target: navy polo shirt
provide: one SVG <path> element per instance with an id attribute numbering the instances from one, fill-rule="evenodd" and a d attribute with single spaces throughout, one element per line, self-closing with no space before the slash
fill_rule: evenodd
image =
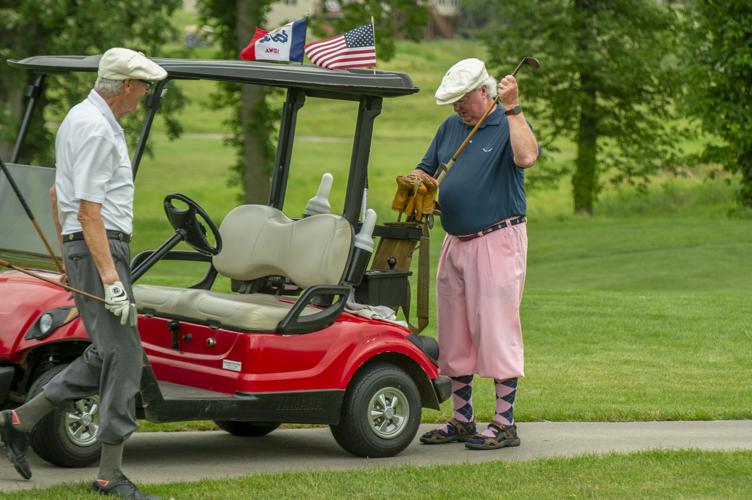
<path id="1" fill-rule="evenodd" d="M 526 216 L 526 199 L 524 187 L 524 170 L 514 165 L 508 122 L 502 110 L 497 107 L 480 127 L 462 152 L 442 183 L 439 194 L 442 224 L 446 232 L 453 235 L 464 235 L 477 232 L 501 220 L 514 216 Z M 433 176 L 439 164 L 448 162 L 473 128 L 462 121 L 455 113 L 442 123 L 418 167 Z"/>

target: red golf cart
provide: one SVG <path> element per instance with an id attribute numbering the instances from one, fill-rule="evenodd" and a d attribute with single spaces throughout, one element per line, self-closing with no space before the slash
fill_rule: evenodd
<path id="1" fill-rule="evenodd" d="M 209 80 L 278 87 L 286 90 L 271 190 L 267 204 L 237 206 L 217 225 L 195 201 L 180 193 L 166 193 L 164 212 L 175 231 L 159 248 L 139 253 L 132 262 L 139 331 L 146 356 L 137 410 L 139 418 L 155 422 L 213 420 L 226 431 L 238 436 L 264 436 L 283 423 L 329 424 L 336 441 L 351 454 L 372 457 L 391 457 L 404 449 L 416 435 L 423 407 L 436 408 L 451 395 L 449 380 L 437 372 L 438 346 L 433 338 L 417 335 L 395 321 L 365 317 L 349 305 L 352 301 L 373 306 L 400 306 L 409 295 L 408 272 L 395 269 L 367 270 L 371 254 L 361 242 L 373 237 L 412 240 L 421 238 L 420 229 L 373 224 L 371 216 L 361 221 L 374 119 L 380 113 L 383 98 L 407 95 L 418 91 L 406 74 L 359 70 L 331 71 L 311 66 L 234 61 L 154 59 L 168 71 L 168 79 L 158 83 L 146 100 L 146 116 L 132 163 L 136 175 L 155 115 L 171 81 Z M 16 271 L 0 272 L 0 402 L 6 409 L 22 404 L 91 344 L 68 291 Z M 295 220 L 283 212 L 297 116 L 308 97 L 352 101 L 358 108 L 343 214 L 317 213 Z M 55 242 L 46 190 L 54 183 L 54 169 L 17 163 L 37 102 L 43 96 L 49 75 L 88 72 L 94 77 L 100 56 L 39 56 L 8 62 L 11 66 L 29 71 L 28 108 L 10 161 L 4 164 L 8 175 L 0 175 L 0 255 L 56 280 L 36 234 L 22 228 L 23 208 L 33 209 L 49 241 Z M 33 431 L 32 446 L 39 456 L 61 467 L 87 466 L 98 458 L 98 397 L 94 395 L 45 417 Z M 207 270 L 200 281 L 186 288 L 139 284 L 139 279 L 159 261 L 174 260 Z M 218 276 L 231 279 L 232 291 L 212 290 Z M 174 250 L 181 240 L 191 245 L 192 251 Z"/>

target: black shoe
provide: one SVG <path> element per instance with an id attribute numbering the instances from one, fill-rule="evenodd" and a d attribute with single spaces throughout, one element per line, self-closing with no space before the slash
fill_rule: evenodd
<path id="1" fill-rule="evenodd" d="M 92 484 L 91 489 L 101 495 L 108 495 L 127 499 L 138 500 L 159 500 L 159 496 L 145 494 L 138 489 L 139 488 L 121 473 L 118 478 L 110 481 L 96 480 Z"/>
<path id="2" fill-rule="evenodd" d="M 5 452 L 18 473 L 25 479 L 30 479 L 32 474 L 26 458 L 26 452 L 29 446 L 29 439 L 28 434 L 20 431 L 15 428 L 13 422 L 13 410 L 0 411 L 0 436 L 5 446 Z"/>

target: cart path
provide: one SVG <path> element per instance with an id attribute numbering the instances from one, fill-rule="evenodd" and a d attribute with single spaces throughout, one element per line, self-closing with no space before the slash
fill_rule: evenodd
<path id="1" fill-rule="evenodd" d="M 262 438 L 238 438 L 221 431 L 160 433 L 137 433 L 127 442 L 124 460 L 124 472 L 138 483 L 191 481 L 267 473 L 330 470 L 344 470 L 405 465 L 423 466 L 480 462 L 495 460 L 519 461 L 550 457 L 579 455 L 589 453 L 627 452 L 654 449 L 752 450 L 752 420 L 734 421 L 642 422 L 617 423 L 539 422 L 518 424 L 522 446 L 492 451 L 468 451 L 462 444 L 422 445 L 417 440 L 399 456 L 383 459 L 364 459 L 351 456 L 338 446 L 328 428 L 282 429 Z M 0 457 L 0 492 L 47 487 L 65 482 L 92 481 L 98 468 L 72 469 L 58 468 L 43 461 L 30 451 L 29 458 L 34 477 L 29 481 L 21 480 L 4 456 Z M 423 424 L 417 436 L 435 426 Z"/>

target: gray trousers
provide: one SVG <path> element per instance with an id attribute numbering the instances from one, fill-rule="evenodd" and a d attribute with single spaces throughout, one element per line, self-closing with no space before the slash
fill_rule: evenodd
<path id="1" fill-rule="evenodd" d="M 131 325 L 120 326 L 120 319 L 105 309 L 104 304 L 74 293 L 75 303 L 92 343 L 82 354 L 43 388 L 45 396 L 59 408 L 73 401 L 100 393 L 99 420 L 99 440 L 107 444 L 118 444 L 127 439 L 138 426 L 135 414 L 135 396 L 139 392 L 143 360 L 143 351 L 137 329 Z M 71 286 L 101 297 L 105 297 L 101 279 L 85 242 L 81 241 L 66 242 L 63 247 L 66 272 Z M 109 240 L 109 245 L 118 275 L 132 301 L 133 295 L 130 282 L 130 251 L 127 243 L 116 240 Z"/>

